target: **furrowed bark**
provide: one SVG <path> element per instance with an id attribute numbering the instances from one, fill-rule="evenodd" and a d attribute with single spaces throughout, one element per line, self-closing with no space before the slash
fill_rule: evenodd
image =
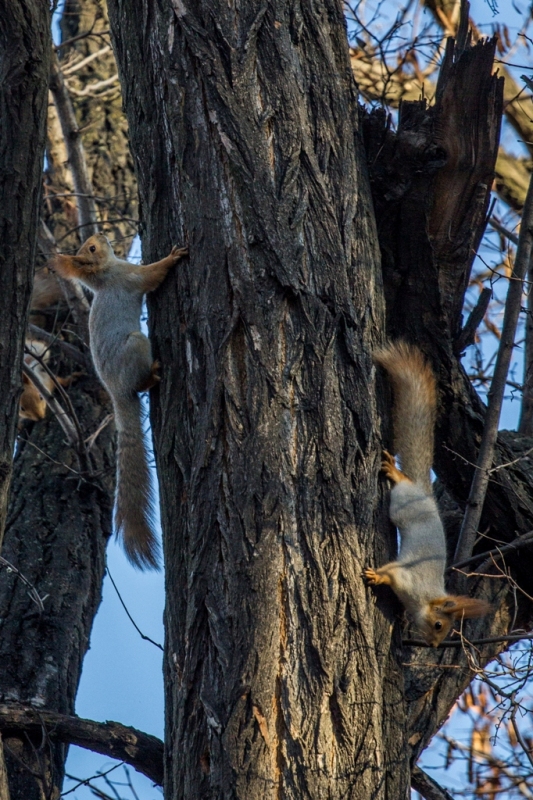
<path id="1" fill-rule="evenodd" d="M 114 450 L 112 432 L 108 426 L 102 431 L 90 453 L 93 476 L 79 473 L 79 462 L 73 449 L 64 440 L 64 435 L 54 417 L 25 428 L 19 439 L 11 501 L 2 555 L 24 574 L 44 600 L 44 612 L 40 614 L 22 582 L 4 570 L 0 574 L 0 606 L 4 611 L 0 625 L 0 695 L 3 700 L 15 701 L 66 714 L 72 714 L 83 658 L 88 647 L 92 623 L 100 601 L 105 564 L 105 546 L 111 531 L 111 516 L 113 501 Z M 22 737 L 6 732 L 4 739 L 12 800 L 37 800 L 61 789 L 66 748 L 62 743 L 50 742 L 39 733 Z M 104 410 L 99 386 L 94 379 L 84 378 L 70 394 L 78 417 L 91 433 Z"/>
<path id="2" fill-rule="evenodd" d="M 5 523 L 21 378 L 20 369 L 36 248 L 36 232 L 39 209 L 42 164 L 44 155 L 47 91 L 50 56 L 49 10 L 38 1 L 0 0 L 0 49 L 2 56 L 0 67 L 0 339 L 2 343 L 2 357 L 0 361 L 1 408 L 0 441 L 0 547 Z"/>
<path id="3" fill-rule="evenodd" d="M 502 82 L 492 74 L 493 42 L 485 42 L 458 53 L 449 44 L 440 95 L 435 108 L 427 109 L 423 103 L 405 104 L 396 134 L 387 133 L 384 119 L 377 113 L 366 119 L 365 132 L 383 261 L 389 335 L 418 342 L 431 360 L 439 380 L 439 399 L 435 467 L 438 477 L 460 509 L 464 509 L 481 438 L 485 409 L 453 352 L 461 333 L 461 309 L 473 259 L 484 229 L 497 150 L 502 102 Z M 458 649 L 442 654 L 410 650 L 411 667 L 406 670 L 406 694 L 414 757 L 419 753 L 446 718 L 454 701 L 472 678 L 464 652 Z M 507 542 L 531 530 L 533 519 L 531 492 L 533 473 L 525 458 L 492 474 L 480 526 L 490 539 L 477 545 L 478 552 L 488 550 L 493 540 Z M 475 577 L 468 582 L 471 591 L 494 602 L 498 613 L 470 624 L 467 638 L 480 639 L 504 635 L 513 616 L 515 597 L 518 604 L 516 626 L 528 627 L 532 612 L 530 600 L 519 591 L 513 594 L 506 581 Z M 505 464 L 525 455 L 533 442 L 510 432 L 499 432 L 494 464 Z M 520 587 L 531 596 L 533 586 L 524 547 L 517 556 L 506 552 L 505 562 Z M 506 644 L 497 642 L 481 646 L 478 657 L 481 667 Z M 449 525 L 450 555 L 455 547 L 459 525 Z M 397 186 L 395 195 L 386 192 L 391 185 Z M 455 668 L 441 670 L 440 662 Z"/>
<path id="4" fill-rule="evenodd" d="M 48 74 L 50 54 L 49 12 L 48 5 L 36 1 L 0 0 L 0 174 L 0 384 L 2 388 L 0 395 L 0 549 L 3 539 L 11 477 L 18 403 L 21 387 L 21 374 L 20 370 L 36 249 L 36 232 L 41 192 L 41 174 L 44 152 Z M 0 794 L 3 800 L 10 800 L 3 754 L 3 745 L 0 738 Z"/>
<path id="5" fill-rule="evenodd" d="M 63 433 L 50 413 L 44 422 L 26 424 L 22 430 L 14 466 L 12 496 L 3 555 L 27 577 L 45 600 L 42 615 L 27 595 L 27 588 L 12 574 L 0 570 L 0 699 L 35 705 L 50 712 L 72 714 L 83 658 L 87 649 L 94 616 L 99 605 L 105 566 L 105 545 L 111 533 L 115 463 L 113 427 L 106 424 L 90 445 L 89 463 L 83 471 L 74 449 L 65 444 Z M 82 133 L 91 178 L 101 180 L 96 194 L 116 200 L 119 194 L 124 199 L 124 187 L 135 185 L 129 156 L 125 150 L 124 123 L 116 123 L 120 102 L 86 97 L 73 101 L 81 128 L 91 119 L 92 125 Z M 17 735 L 11 732 L 5 739 L 12 800 L 41 800 L 43 796 L 58 796 L 61 790 L 67 745 L 36 733 Z M 54 235 L 64 251 L 75 251 L 79 246 L 77 210 L 67 178 L 59 138 L 49 130 L 45 199 L 41 210 L 48 227 L 41 226 L 42 262 L 55 243 Z M 111 410 L 108 397 L 90 369 L 90 361 L 86 363 L 87 375 L 67 389 L 85 438 L 97 432 Z M 76 316 L 70 316 L 62 296 L 53 309 L 39 308 L 39 325 L 55 337 L 68 316 L 62 335 L 86 354 L 86 312 L 82 307 Z M 53 369 L 63 375 L 76 369 L 76 362 L 67 362 L 65 349 L 52 348 Z M 90 16 L 96 32 L 107 26 L 101 18 L 102 3 L 86 1 L 82 7 Z M 105 230 L 114 238 L 131 233 L 131 223 L 120 221 L 108 224 Z M 98 65 L 92 62 L 77 74 L 80 87 L 94 75 Z M 85 56 L 85 38 L 74 45 L 80 52 L 78 60 Z M 67 2 L 71 31 L 78 21 Z M 83 18 L 77 32 L 86 32 L 90 27 Z M 74 291 L 68 297 L 69 304 L 79 302 Z M 113 213 L 100 212 L 108 219 L 119 216 L 113 208 Z M 134 210 L 126 207 L 125 217 L 135 216 Z M 42 154 L 39 161 L 39 181 L 43 163 Z M 125 252 L 121 242 L 116 249 Z M 24 325 L 19 333 L 24 339 Z"/>
<path id="6" fill-rule="evenodd" d="M 191 253 L 150 301 L 155 348 L 163 366 L 163 381 L 153 404 L 153 424 L 160 481 L 167 578 L 165 679 L 167 707 L 166 797 L 171 798 L 405 797 L 409 782 L 403 713 L 402 678 L 387 619 L 364 588 L 360 574 L 366 560 L 384 556 L 385 538 L 377 538 L 376 484 L 379 456 L 371 354 L 383 325 L 375 241 L 341 6 L 336 3 L 252 2 L 239 12 L 219 3 L 153 5 L 116 0 L 109 9 L 140 189 L 144 258 L 155 258 L 187 239 Z"/>

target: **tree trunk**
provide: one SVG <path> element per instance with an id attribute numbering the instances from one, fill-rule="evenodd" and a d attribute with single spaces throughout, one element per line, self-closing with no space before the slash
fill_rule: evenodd
<path id="1" fill-rule="evenodd" d="M 361 568 L 393 557 L 397 543 L 377 511 L 378 421 L 370 351 L 384 334 L 380 277 L 365 166 L 359 142 L 356 98 L 349 70 L 344 21 L 337 3 L 278 2 L 234 11 L 219 3 L 160 3 L 157 13 L 145 1 L 113 0 L 110 13 L 140 187 L 145 259 L 153 260 L 187 238 L 191 257 L 151 301 L 153 339 L 163 366 L 163 382 L 152 406 L 167 566 L 166 655 L 167 743 L 166 784 L 168 798 L 303 797 L 403 798 L 407 794 L 409 766 L 444 720 L 455 698 L 473 676 L 462 648 L 432 653 L 407 646 L 402 653 L 389 627 L 400 608 L 389 597 L 378 594 L 377 609 L 360 581 Z M 493 43 L 472 48 L 465 34 L 457 46 L 450 40 L 434 107 L 406 104 L 397 137 L 379 114 L 366 128 L 386 280 L 388 332 L 418 341 L 433 359 L 440 383 L 437 468 L 454 499 L 463 503 L 483 407 L 463 377 L 457 351 L 462 303 L 473 255 L 483 231 L 498 142 L 502 86 L 492 74 Z M 513 514 L 511 533 L 531 525 L 528 475 L 522 466 L 499 476 L 486 501 L 500 539 L 505 511 Z M 503 607 L 467 629 L 470 637 L 503 634 L 509 623 L 507 583 L 478 578 L 474 588 Z M 506 644 L 500 641 L 480 648 L 481 666 Z M 451 441 L 466 460 L 458 464 L 443 445 Z M 529 599 L 520 597 L 519 615 L 531 613 Z"/>
<path id="2" fill-rule="evenodd" d="M 2 555 L 23 573 L 45 600 L 42 614 L 28 595 L 27 588 L 13 573 L 0 572 L 0 607 L 5 611 L 0 622 L 0 698 L 5 702 L 18 702 L 65 714 L 72 714 L 83 661 L 100 598 L 105 568 L 105 547 L 112 530 L 115 459 L 113 424 L 105 425 L 92 445 L 87 458 L 81 457 L 67 441 L 55 418 L 49 414 L 45 421 L 26 424 L 21 431 L 14 467 L 12 495 Z M 96 194 L 124 204 L 126 218 L 136 216 L 135 197 L 128 206 L 124 195 L 135 188 L 131 159 L 126 149 L 125 120 L 119 123 L 120 99 L 116 97 L 109 102 L 86 96 L 74 102 L 80 123 L 91 117 L 92 126 L 82 134 L 90 167 L 101 180 Z M 68 747 L 47 734 L 43 727 L 42 732 L 5 736 L 11 800 L 39 800 L 60 795 Z M 47 225 L 66 251 L 79 247 L 76 207 L 73 197 L 52 198 L 73 190 L 64 148 L 50 126 L 44 214 Z M 84 439 L 94 434 L 111 410 L 109 399 L 89 366 L 85 375 L 68 389 Z M 78 347 L 84 347 L 85 326 L 74 324 L 64 303 L 42 311 L 39 323 L 56 335 L 59 331 Z M 92 29 L 96 33 L 108 27 L 100 3 L 83 4 L 91 19 L 75 18 L 68 3 L 69 37 Z M 92 61 L 87 69 L 77 72 L 79 89 L 101 75 L 99 69 L 113 70 L 112 54 L 106 55 L 104 64 Z M 102 47 L 101 38 L 77 41 L 78 59 Z M 131 233 L 131 223 L 116 221 L 105 228 L 113 240 Z M 57 359 L 58 348 L 52 349 L 54 371 L 63 373 L 80 367 L 77 363 Z M 48 14 L 44 107 L 46 113 L 50 48 Z M 43 155 L 38 158 L 37 185 L 41 183 Z M 107 214 L 108 220 L 119 216 L 113 206 Z M 11 420 L 17 420 L 16 404 L 11 410 Z M 19 322 L 22 339 L 25 328 L 25 320 Z M 20 382 L 20 353 L 16 373 Z M 125 252 L 121 241 L 116 249 Z"/>
<path id="3" fill-rule="evenodd" d="M 35 0 L 0 0 L 0 219 L 0 341 L 2 345 L 2 357 L 0 361 L 0 405 L 0 543 L 1 547 L 7 509 L 7 497 L 10 483 L 18 402 L 21 386 L 21 363 L 36 248 L 36 233 L 41 191 L 41 176 L 44 153 L 48 77 L 50 58 L 50 15 L 47 5 Z"/>
<path id="4" fill-rule="evenodd" d="M 380 455 L 371 351 L 383 334 L 381 286 L 370 197 L 358 131 L 357 105 L 341 8 L 337 2 L 250 4 L 241 13 L 214 3 L 154 7 L 125 0 L 113 0 L 110 13 L 140 187 L 145 260 L 161 256 L 175 242 L 189 241 L 190 258 L 157 294 L 151 304 L 155 349 L 163 364 L 163 380 L 152 411 L 161 492 L 168 589 L 166 614 L 167 798 L 233 798 L 406 797 L 410 782 L 398 637 L 391 643 L 391 604 L 377 610 L 361 579 L 362 566 L 393 555 L 395 538 L 377 510 L 376 478 Z"/>
<path id="5" fill-rule="evenodd" d="M 21 363 L 36 248 L 36 232 L 41 192 L 41 174 L 44 153 L 48 78 L 50 51 L 50 15 L 48 5 L 36 0 L 0 0 L 0 317 L 0 338 L 2 354 L 0 361 L 0 468 L 0 548 L 3 538 L 11 476 L 18 402 L 21 386 Z M 3 800 L 9 800 L 3 754 L 4 749 L 0 738 L 0 795 Z"/>

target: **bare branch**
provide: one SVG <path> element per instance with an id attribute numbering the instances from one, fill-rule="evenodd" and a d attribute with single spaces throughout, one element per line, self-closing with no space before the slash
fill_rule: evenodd
<path id="1" fill-rule="evenodd" d="M 52 61 L 50 86 L 66 143 L 70 168 L 71 168 L 75 192 L 77 193 L 77 205 L 82 241 L 98 232 L 96 205 L 92 197 L 94 193 L 89 176 L 84 149 L 81 140 L 80 132 L 68 90 L 56 55 L 54 55 Z"/>
<path id="2" fill-rule="evenodd" d="M 89 95 L 94 97 L 101 96 L 97 94 L 98 90 L 106 88 L 110 86 L 119 86 L 118 74 L 115 74 L 107 79 L 96 82 L 88 85 L 82 90 L 76 90 L 70 86 L 68 91 L 77 97 L 84 97 Z"/>
<path id="3" fill-rule="evenodd" d="M 80 365 L 88 369 L 92 369 L 92 362 L 82 351 L 59 338 L 57 334 L 52 334 L 37 326 L 30 323 L 28 326 L 28 331 L 40 339 L 52 345 L 57 344 L 64 352 L 67 355 Z"/>
<path id="4" fill-rule="evenodd" d="M 15 736 L 24 733 L 45 733 L 50 739 L 78 746 L 127 763 L 159 785 L 163 783 L 163 742 L 156 737 L 116 722 L 99 723 L 94 721 L 34 708 L 8 704 L 1 704 L 0 709 L 0 731 L 10 736 Z"/>
<path id="5" fill-rule="evenodd" d="M 456 354 L 462 353 L 465 348 L 474 343 L 476 331 L 482 320 L 485 315 L 492 297 L 492 290 L 489 288 L 484 288 L 479 295 L 477 303 L 471 312 L 456 342 L 454 347 Z"/>
<path id="6" fill-rule="evenodd" d="M 426 800 L 453 800 L 452 795 L 445 789 L 440 786 L 418 766 L 415 766 L 412 773 L 411 784 L 412 788 L 420 794 Z"/>
<path id="7" fill-rule="evenodd" d="M 533 530 L 520 536 L 516 540 L 509 544 L 494 548 L 494 549 L 476 554 L 462 561 L 454 563 L 447 568 L 446 572 L 450 572 L 453 570 L 460 569 L 472 563 L 502 556 L 507 553 L 533 543 Z"/>
<path id="8" fill-rule="evenodd" d="M 78 442 L 78 438 L 76 430 L 67 413 L 39 379 L 35 373 L 27 364 L 23 362 L 22 367 L 23 372 L 34 385 L 46 401 L 51 410 L 55 415 L 65 434 L 69 443 L 75 447 Z"/>
<path id="9" fill-rule="evenodd" d="M 106 45 L 99 50 L 91 54 L 85 58 L 81 60 L 74 63 L 67 67 L 63 67 L 63 75 L 66 76 L 70 75 L 75 72 L 87 65 L 96 59 L 112 51 L 110 45 Z"/>
<path id="10" fill-rule="evenodd" d="M 455 554 L 455 560 L 460 561 L 471 555 L 475 540 L 489 480 L 489 470 L 492 464 L 502 403 L 514 342 L 519 313 L 521 308 L 523 282 L 530 262 L 533 243 L 533 177 L 529 185 L 522 221 L 513 272 L 509 283 L 500 343 L 492 382 L 488 394 L 488 405 L 480 450 Z"/>
<path id="11" fill-rule="evenodd" d="M 529 632 L 519 633 L 510 633 L 506 635 L 482 638 L 475 640 L 467 640 L 463 637 L 456 640 L 444 640 L 439 644 L 435 646 L 438 648 L 463 648 L 467 645 L 478 646 L 495 643 L 510 643 L 533 639 L 533 633 Z M 433 647 L 421 639 L 406 639 L 401 641 L 404 646 L 411 646 L 427 648 Z"/>

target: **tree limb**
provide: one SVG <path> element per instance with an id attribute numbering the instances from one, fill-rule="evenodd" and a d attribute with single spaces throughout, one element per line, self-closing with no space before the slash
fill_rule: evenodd
<path id="1" fill-rule="evenodd" d="M 469 557 L 472 552 L 489 481 L 489 471 L 493 459 L 503 398 L 514 342 L 517 324 L 521 306 L 523 283 L 530 261 L 533 243 L 533 178 L 530 183 L 524 208 L 516 256 L 507 294 L 501 337 L 493 378 L 488 394 L 488 408 L 485 416 L 483 434 L 476 467 L 467 503 L 466 510 L 455 553 L 455 560 L 459 561 Z"/>
<path id="2" fill-rule="evenodd" d="M 81 139 L 80 132 L 68 90 L 56 54 L 52 56 L 51 78 L 50 85 L 56 108 L 65 139 L 75 191 L 82 241 L 98 232 L 96 205 L 93 198 L 94 192 L 89 175 L 84 151 Z"/>
<path id="3" fill-rule="evenodd" d="M 426 800 L 453 800 L 452 795 L 438 784 L 418 766 L 415 766 L 412 773 L 411 786 Z"/>
<path id="4" fill-rule="evenodd" d="M 0 732 L 11 737 L 26 733 L 46 734 L 50 738 L 61 742 L 75 745 L 127 763 L 159 785 L 163 784 L 163 742 L 158 738 L 119 723 L 110 721 L 102 723 L 76 717 L 23 706 L 3 704 L 0 707 Z"/>

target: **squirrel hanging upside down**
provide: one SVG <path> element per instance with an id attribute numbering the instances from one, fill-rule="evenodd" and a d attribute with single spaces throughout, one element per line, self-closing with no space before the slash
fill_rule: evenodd
<path id="1" fill-rule="evenodd" d="M 446 562 L 446 539 L 431 486 L 430 471 L 432 466 L 436 409 L 436 383 L 434 375 L 418 347 L 399 341 L 386 346 L 374 354 L 374 360 L 388 372 L 394 390 L 393 421 L 395 452 L 400 456 L 401 470 L 397 468 L 393 457 L 385 450 L 382 471 L 393 484 L 390 507 L 390 519 L 400 530 L 401 544 L 398 560 L 377 569 L 365 568 L 364 575 L 371 585 L 385 584 L 391 586 L 427 643 L 436 647 L 447 635 L 456 619 L 482 616 L 490 611 L 490 605 L 484 601 L 464 596 L 448 595 L 445 590 L 444 577 Z"/>
<path id="2" fill-rule="evenodd" d="M 172 266 L 188 253 L 188 249 L 174 247 L 166 258 L 152 264 L 138 266 L 117 258 L 106 236 L 97 233 L 86 241 L 75 256 L 58 255 L 53 258 L 52 265 L 62 277 L 79 280 L 94 293 L 89 322 L 91 352 L 96 370 L 112 399 L 118 436 L 117 457 L 117 482 L 115 524 L 117 533 L 122 532 L 126 555 L 133 564 L 140 568 L 158 568 L 158 545 L 153 529 L 153 511 L 149 472 L 142 428 L 139 392 L 147 391 L 159 382 L 159 363 L 152 358 L 150 340 L 139 330 L 143 295 L 156 289 L 164 279 Z"/>

